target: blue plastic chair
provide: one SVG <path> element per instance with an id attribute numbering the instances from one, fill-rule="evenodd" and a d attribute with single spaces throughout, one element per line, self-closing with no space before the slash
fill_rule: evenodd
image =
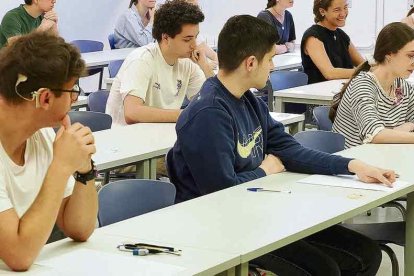
<path id="1" fill-rule="evenodd" d="M 313 116 L 317 126 L 318 130 L 332 131 L 332 123 L 329 117 L 329 113 L 330 107 L 328 106 L 318 106 L 313 109 Z"/>
<path id="2" fill-rule="evenodd" d="M 77 47 L 81 53 L 86 53 L 93 52 L 102 51 L 104 47 L 103 43 L 99 41 L 89 40 L 75 40 L 70 43 Z M 103 88 L 102 87 L 103 73 L 103 67 L 101 68 L 88 69 L 88 74 L 89 76 L 94 75 L 98 73 L 100 74 L 99 81 L 99 89 Z"/>
<path id="3" fill-rule="evenodd" d="M 111 49 L 116 49 L 115 45 L 116 43 L 115 39 L 115 35 L 112 33 L 108 35 L 108 41 Z"/>
<path id="4" fill-rule="evenodd" d="M 100 91 L 93 92 L 89 94 L 88 99 L 88 107 L 90 111 L 95 112 L 105 113 L 106 105 L 109 95 L 109 91 L 105 90 L 98 90 Z"/>
<path id="5" fill-rule="evenodd" d="M 175 204 L 174 203 L 176 192 L 175 186 L 171 183 L 154 180 L 131 179 L 129 180 L 123 180 L 112 182 L 102 187 L 98 194 L 99 202 L 98 222 L 101 227 L 120 221 L 147 213 L 159 209 Z"/>
<path id="6" fill-rule="evenodd" d="M 341 224 L 345 227 L 360 233 L 378 242 L 381 249 L 383 251 L 390 257 L 392 266 L 392 276 L 399 276 L 399 269 L 398 260 L 393 250 L 386 244 L 393 243 L 401 246 L 405 246 L 405 221 L 399 222 L 372 223 L 362 224 Z M 305 131 L 295 134 L 294 138 L 303 145 L 309 148 L 319 150 L 328 153 L 334 153 L 344 149 L 344 145 L 345 141 L 344 137 L 340 134 L 327 131 L 317 130 L 319 131 Z M 385 205 L 385 207 L 396 207 L 400 210 L 395 202 L 390 202 Z"/>
<path id="7" fill-rule="evenodd" d="M 108 66 L 109 76 L 110 78 L 114 78 L 117 74 L 124 61 L 125 60 L 114 60 L 116 61 L 111 61 Z"/>
<path id="8" fill-rule="evenodd" d="M 299 132 L 293 136 L 297 141 L 305 147 L 317 150 L 328 153 L 334 153 L 345 149 L 345 137 L 341 134 L 328 131 L 317 130 L 315 131 L 305 131 Z"/>
<path id="9" fill-rule="evenodd" d="M 274 71 L 270 73 L 269 78 L 273 91 L 287 89 L 305 85 L 309 84 L 308 83 L 308 77 L 305 73 L 296 71 Z M 306 105 L 304 104 L 289 103 L 285 103 L 285 112 L 288 113 L 302 114 L 302 113 L 306 112 Z"/>
<path id="10" fill-rule="evenodd" d="M 78 122 L 86 126 L 87 126 L 94 132 L 111 128 L 112 121 L 112 117 L 109 115 L 104 113 L 88 111 L 70 111 L 68 114 L 70 118 L 72 123 Z"/>

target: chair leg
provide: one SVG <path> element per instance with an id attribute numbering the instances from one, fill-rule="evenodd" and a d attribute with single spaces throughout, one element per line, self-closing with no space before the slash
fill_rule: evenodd
<path id="1" fill-rule="evenodd" d="M 98 87 L 100 91 L 102 88 L 103 75 L 103 71 L 105 70 L 102 69 L 99 76 L 99 86 Z"/>
<path id="2" fill-rule="evenodd" d="M 405 222 L 406 218 L 406 210 L 404 206 L 400 203 L 396 201 L 392 201 L 387 203 L 382 206 L 383 208 L 386 207 L 393 207 L 398 209 L 401 213 L 402 217 Z"/>
<path id="3" fill-rule="evenodd" d="M 398 260 L 396 256 L 394 251 L 388 246 L 384 244 L 379 244 L 380 247 L 382 251 L 384 251 L 389 257 L 391 261 L 392 269 L 392 276 L 399 276 L 399 267 Z"/>

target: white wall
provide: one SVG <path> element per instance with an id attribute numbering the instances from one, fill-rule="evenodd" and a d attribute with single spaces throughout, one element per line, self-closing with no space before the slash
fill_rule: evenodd
<path id="1" fill-rule="evenodd" d="M 76 39 L 92 39 L 104 42 L 105 48 L 109 48 L 107 37 L 112 31 L 117 18 L 128 6 L 130 0 L 58 0 L 56 4 L 56 10 L 59 16 L 59 32 L 68 41 Z M 414 0 L 353 0 L 345 30 L 350 36 L 355 45 L 360 48 L 369 48 L 373 46 L 376 35 L 383 25 L 393 21 L 399 21 L 406 13 L 409 6 Z M 207 18 L 201 26 L 201 33 L 209 44 L 216 44 L 217 35 L 228 18 L 236 14 L 250 14 L 256 16 L 258 12 L 266 7 L 267 0 L 198 0 Z M 313 22 L 312 5 L 314 0 L 296 0 L 294 6 L 291 10 L 295 21 L 297 37 L 298 44 L 303 33 Z M 23 0 L 0 0 L 0 18 L 9 10 L 24 2 Z M 96 89 L 97 78 L 91 76 L 92 80 L 82 80 L 81 84 L 87 91 Z M 166 0 L 158 0 L 159 4 Z"/>

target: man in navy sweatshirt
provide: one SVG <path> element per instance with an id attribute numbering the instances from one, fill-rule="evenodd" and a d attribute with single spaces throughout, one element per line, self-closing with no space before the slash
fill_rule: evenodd
<path id="1" fill-rule="evenodd" d="M 265 86 L 270 70 L 274 67 L 272 58 L 276 53 L 277 37 L 270 25 L 265 22 L 248 15 L 231 17 L 220 33 L 218 43 L 219 73 L 205 82 L 200 92 L 180 115 L 176 125 L 177 139 L 168 162 L 170 178 L 177 188 L 176 202 L 188 200 L 255 179 L 287 170 L 301 173 L 334 175 L 339 174 L 355 174 L 364 182 L 381 182 L 391 186 L 395 180 L 395 173 L 368 165 L 360 161 L 327 154 L 302 147 L 295 139 L 284 131 L 284 126 L 272 119 L 265 103 L 255 97 L 248 88 L 261 88 Z M 347 275 L 375 275 L 381 262 L 381 253 L 377 244 L 364 236 L 339 226 L 334 226 L 309 237 L 305 240 L 298 241 L 254 260 L 255 263 L 280 275 Z"/>

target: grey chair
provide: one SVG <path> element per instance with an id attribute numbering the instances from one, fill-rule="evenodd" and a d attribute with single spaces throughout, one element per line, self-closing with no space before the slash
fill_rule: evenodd
<path id="1" fill-rule="evenodd" d="M 88 107 L 90 111 L 96 112 L 105 113 L 106 105 L 109 95 L 109 91 L 105 90 L 98 90 L 100 91 L 93 92 L 89 94 L 88 99 Z"/>
<path id="2" fill-rule="evenodd" d="M 102 187 L 98 194 L 99 204 L 98 220 L 100 227 L 150 212 L 159 209 L 169 206 L 174 204 L 176 190 L 173 184 L 166 182 L 153 180 L 130 179 L 132 180 L 123 180 L 112 182 Z"/>
<path id="3" fill-rule="evenodd" d="M 332 123 L 329 117 L 329 113 L 330 107 L 328 106 L 318 106 L 313 109 L 313 116 L 317 126 L 318 130 L 332 131 Z"/>
<path id="4" fill-rule="evenodd" d="M 391 222 L 367 224 L 342 224 L 342 226 L 346 227 L 362 234 L 378 242 L 381 249 L 383 251 L 390 257 L 392 266 L 392 276 L 399 276 L 399 269 L 398 260 L 393 250 L 387 244 L 391 243 L 403 246 L 405 245 L 405 221 L 400 222 Z M 345 140 L 337 137 L 343 135 L 327 131 L 321 131 L 306 131 L 297 133 L 294 138 L 303 145 L 310 148 L 329 153 L 333 153 L 344 149 Z M 390 202 L 382 207 L 397 207 L 394 202 Z M 403 216 L 404 218 L 405 213 L 404 211 Z"/>
<path id="5" fill-rule="evenodd" d="M 72 123 L 77 122 L 89 127 L 92 131 L 93 132 L 94 132 L 111 128 L 112 120 L 111 116 L 107 114 L 98 112 L 86 111 L 70 111 L 68 114 L 70 118 Z"/>
<path id="6" fill-rule="evenodd" d="M 308 77 L 305 73 L 297 71 L 274 71 L 270 73 L 269 78 L 271 85 L 273 91 L 275 91 L 292 88 L 300 86 L 307 85 L 308 83 Z M 306 104 L 285 103 L 285 113 L 291 113 L 300 114 L 306 112 Z M 269 106 L 273 104 L 273 94 L 270 98 L 272 99 L 272 103 L 268 102 Z"/>

